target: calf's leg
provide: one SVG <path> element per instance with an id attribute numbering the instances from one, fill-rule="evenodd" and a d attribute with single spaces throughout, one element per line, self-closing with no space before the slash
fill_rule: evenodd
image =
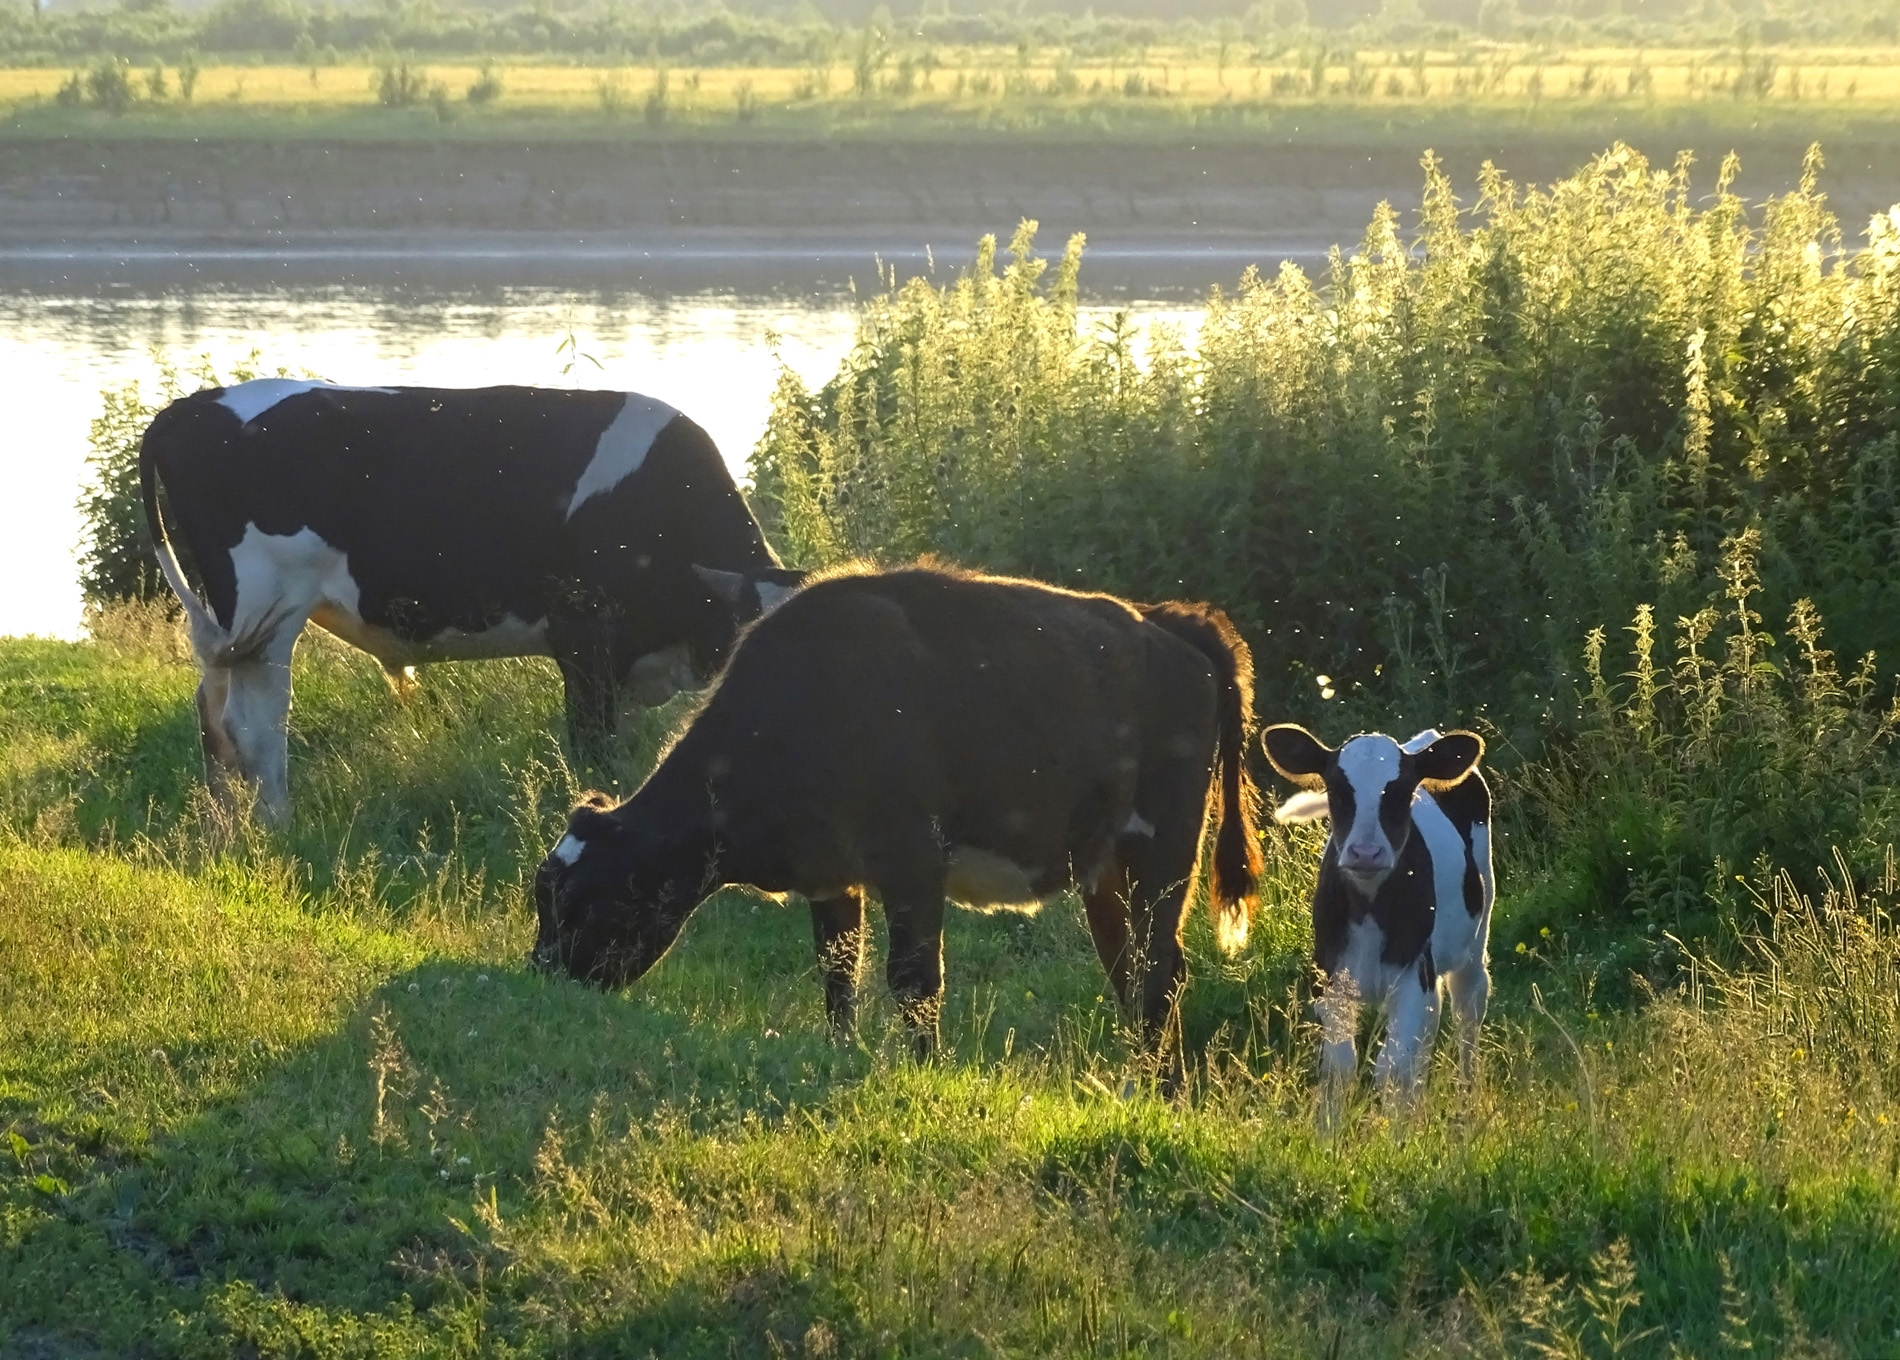
<path id="1" fill-rule="evenodd" d="M 835 897 L 810 902 L 818 966 L 824 985 L 828 1026 L 834 1042 L 848 1041 L 855 1032 L 856 993 L 866 935 L 862 892 L 852 889 Z"/>
<path id="2" fill-rule="evenodd" d="M 1426 979 L 1419 970 L 1411 970 L 1393 988 L 1387 1004 L 1389 1016 L 1386 1035 L 1375 1065 L 1375 1074 L 1386 1098 L 1407 1109 L 1416 1100 L 1430 1053 L 1428 1040 L 1436 1031 L 1439 1003 L 1436 975 Z"/>
<path id="3" fill-rule="evenodd" d="M 1357 1060 L 1356 1039 L 1359 1005 L 1359 989 L 1355 978 L 1347 970 L 1339 969 L 1324 977 L 1318 1007 L 1321 1029 L 1321 1065 L 1319 1123 L 1322 1130 L 1330 1130 L 1337 1125 L 1356 1071 Z"/>
<path id="4" fill-rule="evenodd" d="M 1452 1006 L 1459 1023 L 1460 1070 L 1462 1079 L 1468 1084 L 1476 1079 L 1479 1038 L 1487 1010 L 1491 983 L 1485 956 L 1480 952 L 1462 967 L 1446 975 Z"/>

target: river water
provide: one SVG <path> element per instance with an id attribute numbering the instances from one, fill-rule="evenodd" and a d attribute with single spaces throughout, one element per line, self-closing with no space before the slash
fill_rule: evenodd
<path id="1" fill-rule="evenodd" d="M 78 507 L 91 421 L 101 412 L 101 392 L 136 383 L 150 400 L 166 364 L 190 371 L 203 360 L 222 373 L 246 362 L 269 373 L 281 368 L 349 384 L 470 386 L 511 383 L 640 390 L 682 409 L 708 429 L 738 475 L 764 428 L 781 363 L 815 386 L 834 372 L 852 344 L 857 303 L 853 279 L 873 280 L 880 265 L 867 249 L 861 259 L 789 262 L 778 285 L 750 270 L 741 292 L 717 288 L 718 261 L 639 271 L 633 286 L 613 282 L 582 260 L 563 283 L 559 261 L 537 260 L 530 269 L 470 260 L 462 271 L 437 259 L 426 272 L 403 270 L 400 261 L 270 260 L 262 256 L 109 262 L 23 254 L 0 260 L 0 624 L 0 635 L 80 636 L 82 611 L 74 552 L 82 531 Z M 1210 261 L 1204 271 L 1136 258 L 1099 274 L 1111 288 L 1088 299 L 1090 312 L 1133 311 L 1141 321 L 1192 324 L 1192 298 L 1238 275 L 1238 261 Z"/>

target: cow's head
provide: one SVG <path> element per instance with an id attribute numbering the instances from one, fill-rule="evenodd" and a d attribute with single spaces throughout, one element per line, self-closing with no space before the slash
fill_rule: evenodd
<path id="1" fill-rule="evenodd" d="M 1353 736 L 1334 751 L 1298 724 L 1279 724 L 1261 733 L 1266 756 L 1280 774 L 1309 792 L 1309 796 L 1292 800 L 1279 814 L 1282 821 L 1313 820 L 1328 814 L 1332 822 L 1332 846 L 1347 883 L 1365 899 L 1374 897 L 1398 863 L 1412 829 L 1411 802 L 1419 786 L 1439 792 L 1463 780 L 1477 764 L 1485 748 L 1482 738 L 1470 732 L 1426 733 L 1403 745 L 1383 733 Z M 1324 794 L 1324 805 L 1311 795 Z"/>
<path id="2" fill-rule="evenodd" d="M 715 884 L 706 846 L 684 846 L 619 814 L 604 795 L 594 794 L 571 814 L 567 829 L 537 870 L 534 889 L 538 926 L 533 962 L 612 989 L 634 982 L 657 963 L 678 936 L 689 915 Z"/>
<path id="3" fill-rule="evenodd" d="M 780 605 L 804 583 L 807 572 L 779 567 L 751 568 L 740 572 L 694 564 L 693 571 L 707 592 L 710 609 L 707 625 L 692 640 L 693 662 L 702 683 L 710 679 L 723 663 L 740 630 Z"/>

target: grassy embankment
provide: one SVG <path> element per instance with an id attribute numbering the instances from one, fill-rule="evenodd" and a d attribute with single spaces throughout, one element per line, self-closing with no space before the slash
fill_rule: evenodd
<path id="1" fill-rule="evenodd" d="M 1117 334 L 1077 335 L 1067 268 L 907 286 L 866 308 L 863 347 L 823 394 L 786 385 L 755 471 L 776 529 L 802 560 L 926 550 L 1136 591 L 1220 598 L 1256 640 L 1266 716 L 1301 713 L 1333 739 L 1360 723 L 1488 721 L 1504 807 L 1496 998 L 1479 1092 L 1459 1100 L 1442 1054 L 1428 1110 L 1409 1122 L 1363 1105 L 1332 1143 L 1313 1134 L 1302 910 L 1313 840 L 1269 833 L 1270 884 L 1249 952 L 1222 964 L 1196 919 L 1184 1026 L 1206 1058 L 1183 1105 L 1118 1093 L 1141 1069 L 1114 1021 L 1074 905 L 951 922 L 946 1060 L 922 1070 L 903 1062 L 881 1001 L 855 1049 L 827 1047 L 802 915 L 730 893 L 705 907 L 674 955 L 628 995 L 604 996 L 528 973 L 522 884 L 574 793 L 553 741 L 556 682 L 538 662 L 442 668 L 404 708 L 366 660 L 314 639 L 300 651 L 293 762 L 300 820 L 281 840 L 215 824 L 196 801 L 190 671 L 171 632 L 117 612 L 88 644 L 0 643 L 0 1154 L 0 1333 L 8 1345 L 198 1355 L 549 1354 L 1593 1355 L 1874 1354 L 1900 1339 L 1900 955 L 1892 928 L 1895 756 L 1883 685 L 1839 676 L 1801 594 L 1822 600 L 1847 655 L 1884 638 L 1878 541 L 1900 253 L 1862 257 L 1838 275 L 1807 247 L 1828 229 L 1811 192 L 1784 204 L 1756 251 L 1726 200 L 1703 214 L 1626 156 L 1534 201 L 1499 192 L 1477 231 L 1430 213 L 1423 259 L 1392 250 L 1383 225 L 1322 296 L 1290 274 L 1213 305 L 1198 349 L 1135 366 Z M 1800 899 L 1772 865 L 1808 872 L 1838 842 L 1859 895 Z M 638 728 L 631 777 L 677 711 Z M 1634 647 L 1587 633 L 1635 617 Z"/>
<path id="2" fill-rule="evenodd" d="M 1296 141 L 1489 140 L 1505 132 L 1629 138 L 1687 131 L 1825 136 L 1887 126 L 1900 108 L 1900 59 L 1884 49 L 1541 50 L 1494 45 L 1468 50 L 1288 50 L 1220 63 L 1200 49 L 1153 49 L 1118 60 L 1046 49 L 932 48 L 926 60 L 882 52 L 874 65 L 847 56 L 798 67 L 544 64 L 529 59 L 319 64 L 214 65 L 191 69 L 189 93 L 176 66 L 101 61 L 70 71 L 47 67 L 0 69 L 0 105 L 13 135 L 506 136 L 529 132 L 577 135 L 667 136 L 1039 134 L 1057 136 L 1272 138 Z"/>

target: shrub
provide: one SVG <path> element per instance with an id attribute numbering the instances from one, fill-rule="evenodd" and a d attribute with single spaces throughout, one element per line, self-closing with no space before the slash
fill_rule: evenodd
<path id="1" fill-rule="evenodd" d="M 1590 623 L 1714 590 L 1723 542 L 1742 524 L 1759 526 L 1765 601 L 1776 615 L 1807 595 L 1854 652 L 1900 648 L 1900 619 L 1882 604 L 1900 584 L 1896 416 L 1900 377 L 1900 217 L 1878 221 L 1867 249 L 1842 259 L 1811 156 L 1800 187 L 1749 218 L 1726 164 L 1702 208 L 1685 160 L 1663 172 L 1621 145 L 1547 191 L 1521 188 L 1487 165 L 1475 212 L 1463 212 L 1429 156 L 1419 235 L 1409 242 L 1382 209 L 1358 250 L 1335 252 L 1321 283 L 1290 264 L 1211 297 L 1194 346 L 1162 331 L 1143 348 L 1124 321 L 1082 328 L 1074 304 L 1081 240 L 1052 268 L 1037 258 L 1027 222 L 1002 267 L 987 241 L 972 272 L 948 287 L 916 278 L 866 304 L 853 353 L 816 394 L 786 373 L 752 469 L 764 511 L 797 561 L 924 554 L 1149 597 L 1191 595 L 1217 601 L 1240 621 L 1258 655 L 1262 708 L 1327 721 L 1313 676 L 1333 676 L 1338 699 L 1380 726 L 1490 717 L 1526 753 L 1575 721 L 1579 649 Z"/>
<path id="2" fill-rule="evenodd" d="M 103 412 L 91 423 L 85 479 L 79 501 L 83 532 L 78 552 L 82 598 L 90 611 L 124 601 L 166 599 L 168 589 L 157 564 L 143 506 L 139 468 L 140 441 L 149 423 L 166 405 L 193 390 L 241 382 L 257 376 L 256 356 L 221 379 L 206 360 L 186 374 L 165 366 L 152 401 L 147 402 L 137 382 L 102 392 Z"/>
<path id="3" fill-rule="evenodd" d="M 483 62 L 476 80 L 467 88 L 466 97 L 470 104 L 481 106 L 496 102 L 503 93 L 503 79 L 491 62 Z"/>
<path id="4" fill-rule="evenodd" d="M 405 60 L 383 65 L 373 78 L 373 85 L 379 104 L 386 108 L 399 109 L 412 107 L 428 102 L 440 105 L 447 100 L 447 89 L 439 82 L 431 81 L 426 70 L 410 66 Z"/>
<path id="5" fill-rule="evenodd" d="M 86 102 L 109 113 L 122 114 L 130 109 L 137 100 L 137 93 L 132 80 L 129 64 L 121 58 L 109 57 L 98 61 L 85 77 L 85 94 Z"/>

